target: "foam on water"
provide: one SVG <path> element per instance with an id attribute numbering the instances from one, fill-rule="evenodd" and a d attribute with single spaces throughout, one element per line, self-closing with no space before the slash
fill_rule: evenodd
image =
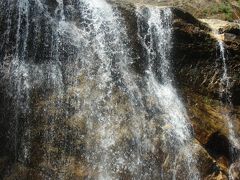
<path id="1" fill-rule="evenodd" d="M 162 109 L 164 124 L 163 140 L 166 149 L 173 152 L 170 156 L 176 160 L 174 153 L 180 152 L 183 147 L 187 153 L 185 159 L 188 163 L 188 179 L 199 179 L 199 175 L 196 166 L 196 160 L 190 147 L 186 148 L 187 145 L 191 143 L 192 137 L 190 130 L 190 126 L 188 117 L 185 108 L 177 94 L 176 89 L 172 86 L 173 78 L 171 74 L 171 51 L 172 29 L 171 22 L 172 14 L 170 9 L 166 8 L 161 10 L 153 7 L 137 7 L 137 9 L 139 20 L 139 35 L 141 39 L 142 45 L 146 48 L 147 54 L 148 67 L 146 71 L 146 79 L 149 93 L 154 95 L 157 99 L 158 107 Z M 148 29 L 142 32 L 142 23 L 147 22 Z M 174 171 L 172 179 L 176 179 L 176 171 Z"/>
<path id="2" fill-rule="evenodd" d="M 31 160 L 30 151 L 32 147 L 31 140 L 33 119 L 41 122 L 35 122 L 43 132 L 43 157 L 41 165 L 49 167 L 60 168 L 56 173 L 57 179 L 64 179 L 71 160 L 67 159 L 68 153 L 75 152 L 82 153 L 80 163 L 84 164 L 88 170 L 87 179 L 118 179 L 124 177 L 131 177 L 135 179 L 177 179 L 179 168 L 183 164 L 188 179 L 199 179 L 196 167 L 196 160 L 191 149 L 192 145 L 192 134 L 186 110 L 174 86 L 171 73 L 172 13 L 169 8 L 161 9 L 150 7 L 137 7 L 139 39 L 147 54 L 143 60 L 147 63 L 143 78 L 132 69 L 133 62 L 130 42 L 123 18 L 118 10 L 104 0 L 79 0 L 72 2 L 76 12 L 79 16 L 75 22 L 68 19 L 67 8 L 62 0 L 57 0 L 58 4 L 51 14 L 46 11 L 46 5 L 37 0 L 35 6 L 39 7 L 35 20 L 30 18 L 31 3 L 27 0 L 18 1 L 18 21 L 16 39 L 16 52 L 11 63 L 10 73 L 10 86 L 11 92 L 16 100 L 15 145 L 16 157 L 26 163 Z M 38 52 L 33 56 L 28 56 L 31 49 L 28 45 L 33 26 L 29 23 L 34 23 L 35 43 L 43 43 L 44 52 L 48 52 L 46 59 L 42 59 Z M 45 13 L 52 26 L 43 23 L 38 17 Z M 20 119 L 27 119 L 22 128 L 23 135 L 19 131 Z M 171 163 L 171 167 L 165 168 L 165 165 Z M 148 27 L 143 30 L 142 23 Z M 33 103 L 37 103 L 37 107 L 32 107 Z M 83 151 L 78 151 L 83 146 Z M 54 152 L 58 155 L 56 159 Z M 40 26 L 45 26 L 46 30 Z M 42 34 L 42 29 L 46 31 Z M 23 150 L 18 150 L 19 146 Z"/>

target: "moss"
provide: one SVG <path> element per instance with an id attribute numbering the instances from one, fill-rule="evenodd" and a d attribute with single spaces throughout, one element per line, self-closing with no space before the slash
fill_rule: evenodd
<path id="1" fill-rule="evenodd" d="M 204 96 L 204 102 L 207 103 L 212 103 L 213 101 L 210 97 L 206 96 Z"/>
<path id="2" fill-rule="evenodd" d="M 222 4 L 221 4 L 219 8 L 220 12 L 224 13 L 226 17 L 226 20 L 231 21 L 233 21 L 233 13 L 232 8 L 230 4 L 226 4 L 224 3 Z"/>
<path id="3" fill-rule="evenodd" d="M 219 3 L 221 4 L 217 4 L 210 9 L 209 11 L 209 15 L 222 14 L 224 15 L 225 20 L 229 21 L 233 21 L 233 11 L 232 6 L 228 3 Z"/>
<path id="4" fill-rule="evenodd" d="M 223 3 L 219 5 L 219 12 L 222 12 L 228 14 L 232 12 L 231 6 L 228 4 Z"/>
<path id="5" fill-rule="evenodd" d="M 218 5 L 216 5 L 212 7 L 211 15 L 212 14 L 214 14 L 219 13 L 219 9 Z"/>

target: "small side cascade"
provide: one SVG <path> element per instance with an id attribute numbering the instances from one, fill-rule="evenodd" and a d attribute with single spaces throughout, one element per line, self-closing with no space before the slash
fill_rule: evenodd
<path id="1" fill-rule="evenodd" d="M 222 70 L 221 69 L 222 74 L 220 78 L 219 95 L 222 101 L 223 101 L 222 106 L 222 115 L 226 122 L 228 129 L 228 134 L 230 142 L 232 145 L 229 149 L 231 156 L 229 157 L 231 157 L 230 161 L 233 162 L 229 170 L 229 178 L 232 180 L 236 179 L 233 176 L 232 171 L 233 167 L 237 165 L 240 158 L 237 154 L 234 149 L 240 149 L 240 143 L 239 138 L 236 133 L 235 126 L 235 122 L 236 118 L 233 112 L 233 106 L 231 96 L 232 98 L 231 89 L 231 84 L 227 64 L 228 59 L 223 39 L 217 38 L 217 49 L 219 49 L 219 59 L 221 64 Z M 216 37 L 218 37 L 219 36 L 218 32 Z"/>
<path id="2" fill-rule="evenodd" d="M 219 31 L 220 28 L 226 26 L 226 22 L 224 22 L 220 20 L 215 24 L 210 20 L 206 19 L 202 19 L 203 22 L 207 23 L 212 30 L 212 35 L 217 41 L 216 47 L 217 51 L 217 55 L 216 66 L 217 70 L 220 72 L 219 77 L 219 99 L 220 97 L 222 103 L 221 104 L 222 108 L 221 109 L 222 116 L 225 121 L 227 129 L 228 129 L 228 138 L 230 142 L 231 146 L 229 148 L 229 152 L 230 158 L 229 160 L 231 164 L 229 170 L 229 179 L 233 180 L 236 178 L 234 174 L 235 168 L 239 169 L 240 158 L 238 152 L 236 152 L 237 148 L 239 151 L 240 147 L 240 139 L 237 134 L 236 126 L 237 124 L 236 120 L 237 120 L 236 116 L 233 111 L 232 95 L 231 88 L 232 86 L 230 74 L 228 66 L 228 62 L 229 60 L 227 55 L 227 51 L 225 47 L 226 46 L 224 42 L 224 34 L 220 34 Z"/>
<path id="3" fill-rule="evenodd" d="M 227 61 L 226 52 L 224 47 L 224 43 L 222 40 L 218 40 L 218 44 L 220 51 L 220 58 L 222 61 L 222 72 L 223 70 L 222 76 L 220 80 L 220 86 L 219 91 L 221 99 L 222 99 L 228 108 L 230 110 L 226 110 L 229 112 L 223 113 L 223 114 L 228 124 L 229 130 L 229 138 L 232 144 L 237 147 L 239 148 L 240 146 L 239 141 L 235 133 L 234 126 L 234 115 L 232 115 L 232 111 L 231 113 L 233 107 L 231 98 L 231 94 L 230 87 L 231 89 L 231 84 L 229 80 L 230 78 L 228 72 L 227 65 Z"/>

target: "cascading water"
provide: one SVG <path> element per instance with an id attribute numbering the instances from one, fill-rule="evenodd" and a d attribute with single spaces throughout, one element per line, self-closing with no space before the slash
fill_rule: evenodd
<path id="1" fill-rule="evenodd" d="M 31 161 L 31 154 L 30 152 L 32 147 L 31 142 L 33 138 L 31 132 L 32 121 L 29 119 L 32 112 L 30 105 L 32 101 L 31 97 L 34 90 L 44 86 L 44 83 L 46 89 L 50 88 L 59 93 L 62 91 L 62 76 L 58 64 L 57 42 L 53 38 L 57 39 L 57 33 L 52 34 L 52 39 L 46 41 L 46 46 L 51 46 L 51 52 L 49 52 L 48 56 L 52 56 L 53 61 L 41 64 L 42 65 L 35 64 L 37 54 L 34 54 L 35 58 L 30 58 L 30 53 L 36 53 L 38 47 L 29 47 L 29 43 L 30 39 L 29 35 L 30 31 L 30 26 L 36 33 L 36 42 L 39 42 L 40 19 L 30 20 L 29 15 L 33 17 L 39 14 L 43 10 L 42 6 L 34 12 L 30 9 L 30 5 L 31 1 L 27 0 L 20 0 L 16 2 L 17 10 L 17 24 L 16 33 L 14 31 L 16 29 L 10 29 L 12 25 L 11 24 L 13 20 L 9 16 L 9 23 L 7 28 L 9 28 L 8 37 L 9 38 L 15 33 L 15 51 L 13 54 L 12 61 L 8 61 L 10 55 L 6 53 L 2 61 L 4 65 L 1 69 L 4 75 L 2 78 L 9 82 L 7 91 L 14 102 L 14 107 L 15 121 L 12 126 L 14 130 L 14 135 L 15 157 L 16 161 L 20 161 L 27 164 Z M 9 12 L 14 13 L 14 2 L 9 1 Z M 50 136 L 54 133 L 52 129 L 51 131 L 46 130 L 46 141 L 49 141 Z M 41 3 L 37 0 L 34 5 L 37 5 L 34 7 L 40 7 Z M 33 52 L 29 52 L 31 48 Z M 54 117 L 51 121 L 53 121 Z"/>
<path id="2" fill-rule="evenodd" d="M 147 66 L 144 77 L 139 76 L 132 68 L 131 50 L 124 21 L 118 9 L 103 0 L 78 0 L 71 2 L 60 0 L 52 2 L 41 0 L 18 0 L 17 9 L 8 10 L 10 14 L 18 11 L 17 29 L 11 29 L 13 18 L 9 17 L 6 36 L 13 37 L 15 44 L 13 58 L 6 53 L 0 56 L 2 64 L 1 73 L 6 81 L 8 95 L 16 102 L 14 106 L 15 120 L 11 125 L 14 130 L 15 162 L 20 162 L 25 166 L 30 166 L 41 171 L 41 179 L 71 179 L 73 175 L 86 179 L 182 179 L 200 179 L 196 165 L 196 158 L 192 149 L 194 145 L 186 111 L 173 85 L 173 79 L 171 73 L 171 40 L 172 36 L 171 21 L 172 16 L 169 8 L 161 9 L 150 7 L 137 7 L 139 38 L 146 53 L 145 59 Z M 11 58 L 9 68 L 5 66 Z"/>
<path id="3" fill-rule="evenodd" d="M 211 20 L 206 19 L 202 19 L 203 22 L 207 23 L 212 30 L 212 33 L 217 42 L 216 46 L 217 54 L 216 67 L 217 71 L 215 72 L 219 73 L 219 96 L 221 100 L 221 114 L 225 122 L 228 132 L 229 146 L 230 144 L 229 151 L 229 161 L 230 165 L 228 175 L 230 180 L 231 179 L 235 179 L 237 170 L 235 169 L 239 169 L 239 159 L 240 161 L 239 153 L 237 152 L 240 147 L 240 143 L 238 135 L 236 125 L 237 127 L 237 118 L 233 111 L 234 111 L 234 107 L 232 101 L 232 93 L 231 91 L 233 83 L 232 85 L 229 69 L 228 64 L 230 64 L 228 60 L 229 60 L 227 56 L 227 51 L 225 48 L 224 37 L 225 35 L 219 33 L 220 27 L 221 27 L 223 22 L 220 20 L 215 22 Z"/>
<path id="4" fill-rule="evenodd" d="M 18 1 L 18 18 L 17 22 L 16 45 L 16 49 L 14 57 L 11 63 L 9 71 L 11 75 L 10 80 L 10 89 L 12 90 L 11 94 L 13 95 L 16 102 L 15 112 L 15 143 L 14 141 L 15 147 L 15 157 L 19 157 L 20 161 L 26 162 L 28 158 L 29 152 L 28 153 L 30 144 L 29 143 L 30 131 L 26 130 L 21 139 L 18 139 L 19 125 L 21 123 L 26 123 L 26 127 L 29 125 L 29 121 L 23 122 L 19 122 L 20 118 L 20 113 L 24 114 L 29 113 L 30 108 L 29 107 L 29 87 L 30 89 L 29 80 L 29 68 L 25 63 L 26 56 L 27 58 L 27 53 L 26 49 L 28 36 L 29 24 L 29 4 L 28 0 L 24 1 Z M 26 20 L 25 26 L 23 22 L 23 18 L 27 19 Z M 17 148 L 23 149 L 21 151 L 17 151 Z M 26 32 L 21 34 L 21 29 Z M 18 145 L 20 140 L 21 143 L 20 147 Z"/>
<path id="5" fill-rule="evenodd" d="M 220 81 L 220 90 L 219 88 L 220 98 L 225 102 L 221 105 L 223 106 L 222 114 L 227 124 L 228 128 L 228 133 L 230 142 L 232 145 L 232 147 L 230 147 L 231 160 L 232 162 L 236 162 L 240 160 L 240 156 L 239 158 L 234 151 L 234 147 L 240 149 L 240 143 L 239 139 L 236 134 L 235 125 L 235 117 L 233 113 L 232 112 L 233 107 L 231 97 L 231 84 L 229 80 L 230 78 L 228 73 L 227 62 L 226 52 L 223 41 L 218 39 L 218 46 L 220 54 L 219 58 L 220 58 L 222 66 L 222 73 L 223 71 Z M 232 175 L 231 170 L 237 164 L 233 164 L 229 171 L 229 178 L 233 180 L 234 179 Z"/>
<path id="6" fill-rule="evenodd" d="M 224 46 L 224 42 L 220 40 L 218 40 L 218 44 L 220 51 L 220 58 L 222 61 L 222 72 L 223 70 L 222 76 L 220 80 L 220 88 L 219 90 L 221 98 L 224 99 L 224 100 L 228 107 L 229 105 L 230 111 L 231 111 L 232 107 L 231 95 L 230 88 L 231 86 L 229 80 L 230 76 L 229 78 L 227 67 L 227 60 Z M 231 116 L 231 112 L 229 112 L 227 112 L 223 114 L 228 124 L 229 132 L 229 138 L 231 142 L 234 146 L 240 147 L 240 145 L 237 138 L 235 133 L 234 126 L 233 122 L 234 116 Z"/>
<path id="7" fill-rule="evenodd" d="M 171 10 L 168 8 L 160 10 L 159 8 L 149 7 L 150 8 L 142 7 L 138 7 L 137 10 L 139 31 L 139 35 L 143 46 L 146 50 L 146 59 L 148 62 L 148 67 L 146 71 L 146 78 L 148 90 L 157 99 L 157 103 L 163 114 L 164 127 L 163 136 L 163 140 L 166 151 L 171 152 L 170 155 L 173 160 L 177 163 L 177 156 L 173 155 L 177 153 L 181 154 L 182 149 L 187 155 L 186 159 L 188 166 L 188 175 L 184 178 L 195 179 L 199 179 L 199 175 L 196 166 L 196 159 L 194 159 L 191 148 L 185 148 L 191 143 L 192 137 L 190 129 L 190 124 L 188 124 L 188 119 L 186 111 L 180 99 L 177 94 L 176 90 L 173 86 L 173 82 L 171 72 L 171 44 L 172 34 L 171 23 L 172 17 Z M 176 163 L 173 172 L 173 179 L 176 179 L 177 166 Z M 143 23 L 147 23 L 148 30 L 144 29 L 142 25 Z"/>
<path id="8" fill-rule="evenodd" d="M 87 145 L 90 153 L 86 153 L 87 160 L 93 167 L 93 171 L 98 171 L 99 175 L 98 176 L 99 179 L 113 179 L 122 168 L 124 168 L 126 159 L 125 154 L 118 146 L 120 133 L 119 131 L 125 115 L 120 115 L 117 111 L 118 105 L 114 105 L 114 94 L 113 89 L 116 88 L 117 84 L 126 85 L 124 81 L 127 80 L 128 73 L 124 69 L 127 63 L 131 63 L 127 53 L 128 52 L 123 43 L 125 33 L 120 21 L 119 17 L 109 4 L 104 1 L 82 1 L 82 6 L 81 11 L 83 19 L 83 24 L 87 24 L 87 28 L 83 28 L 84 33 L 89 41 L 91 50 L 94 53 L 88 52 L 89 56 L 84 60 L 82 69 L 80 71 L 80 76 L 84 76 L 86 72 L 86 81 L 90 81 L 92 83 L 86 85 L 88 89 L 93 89 L 88 92 L 84 92 L 80 99 L 84 100 L 79 113 L 79 117 L 89 114 L 86 124 L 89 134 L 87 134 Z M 94 92 L 96 96 L 92 96 Z M 97 140 L 99 142 L 92 142 Z"/>

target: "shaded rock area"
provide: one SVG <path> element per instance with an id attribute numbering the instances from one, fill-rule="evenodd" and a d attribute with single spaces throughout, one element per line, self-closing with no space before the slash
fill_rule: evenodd
<path id="1" fill-rule="evenodd" d="M 174 38 L 175 38 L 173 59 L 174 59 L 175 68 L 175 73 L 179 83 L 186 85 L 203 94 L 207 96 L 215 98 L 219 98 L 219 88 L 220 78 L 222 74 L 221 61 L 219 58 L 219 49 L 216 38 L 213 35 L 207 24 L 203 24 L 200 28 L 198 24 L 196 24 L 182 20 L 176 19 L 174 23 Z M 238 30 L 234 29 L 236 30 L 232 33 L 224 33 L 223 36 L 224 41 L 228 59 L 227 64 L 228 69 L 229 67 L 229 74 L 231 85 L 232 99 L 234 104 L 239 105 L 239 81 L 240 83 L 239 75 L 240 71 L 239 67 L 240 61 L 240 46 L 237 33 L 233 33 Z"/>
<path id="2" fill-rule="evenodd" d="M 228 170 L 233 162 L 232 159 L 239 156 L 240 150 L 231 143 L 228 138 L 228 134 L 227 123 L 224 117 L 224 113 L 225 113 L 231 110 L 235 124 L 235 128 L 238 136 L 239 136 L 240 127 L 239 120 L 240 116 L 239 111 L 239 106 L 236 106 L 232 111 L 231 107 L 223 107 L 221 102 L 217 100 L 201 94 L 194 92 L 194 90 L 185 87 L 183 90 L 183 97 L 185 97 L 187 106 L 189 113 L 190 118 L 194 129 L 196 138 L 202 145 L 207 151 L 211 157 L 215 159 L 216 164 L 224 170 L 224 175 L 228 174 Z M 208 178 L 213 179 L 210 175 Z"/>
<path id="3" fill-rule="evenodd" d="M 231 166 L 232 160 L 235 157 L 239 156 L 239 149 L 233 146 L 229 140 L 228 137 L 229 132 L 227 126 L 228 121 L 224 118 L 226 113 L 231 112 L 231 118 L 234 122 L 234 127 L 239 138 L 240 127 L 239 122 L 240 118 L 239 113 L 239 85 L 240 81 L 239 77 L 240 71 L 240 47 L 238 30 L 239 32 L 239 25 L 235 23 L 231 23 L 224 21 L 207 19 L 201 22 L 203 27 L 199 27 L 198 24 L 181 19 L 175 19 L 174 26 L 175 40 L 174 47 L 175 49 L 173 57 L 175 66 L 175 74 L 179 85 L 188 106 L 190 118 L 192 122 L 196 137 L 209 153 L 223 169 L 227 170 Z M 227 64 L 230 81 L 230 85 L 231 99 L 234 106 L 233 107 L 225 105 L 225 100 L 220 97 L 219 93 L 219 89 L 221 85 L 221 77 L 223 72 L 221 59 L 219 59 L 219 54 L 220 50 L 216 39 L 219 38 L 224 42 L 227 54 Z M 210 179 L 224 179 L 219 173 L 219 177 L 213 177 L 209 176 Z"/>
<path id="4" fill-rule="evenodd" d="M 234 119 L 237 135 L 239 138 L 239 83 L 240 81 L 239 76 L 240 70 L 239 66 L 240 64 L 239 47 L 240 49 L 238 30 L 239 32 L 239 25 L 237 24 L 216 20 L 206 20 L 206 21 L 214 32 L 204 32 L 206 37 L 197 42 L 202 43 L 203 47 L 208 47 L 203 54 L 197 52 L 201 47 L 196 50 L 185 51 L 184 56 L 177 54 L 176 57 L 183 57 L 183 62 L 185 58 L 188 59 L 188 52 L 195 52 L 196 57 L 190 58 L 191 60 L 184 68 L 182 63 L 176 65 L 176 67 L 182 66 L 176 72 L 177 76 L 181 81 L 188 90 L 184 90 L 187 96 L 191 117 L 196 134 L 197 137 L 206 148 L 215 147 L 215 149 L 208 151 L 214 156 L 224 155 L 225 160 L 225 165 L 231 164 L 231 156 L 232 152 L 228 149 L 231 145 L 228 139 L 228 130 L 226 127 L 227 121 L 223 118 L 227 112 L 232 112 L 231 118 Z M 233 110 L 231 106 L 224 106 L 219 98 L 219 91 L 221 74 L 223 73 L 221 69 L 221 62 L 217 59 L 219 56 L 219 47 L 216 46 L 216 38 L 221 38 L 225 43 L 225 47 L 227 50 L 227 65 L 228 67 L 231 86 L 232 97 L 231 98 L 234 105 L 235 105 Z M 240 153 L 238 148 L 234 150 L 235 155 Z M 219 36 L 215 36 L 218 31 Z M 199 35 L 202 31 L 198 31 Z M 225 103 L 223 98 L 222 101 Z M 204 53 L 207 57 L 203 55 Z"/>
<path id="5" fill-rule="evenodd" d="M 223 116 L 224 113 L 229 110 L 228 107 L 223 108 L 222 104 L 218 101 L 202 95 L 196 93 L 189 89 L 185 89 L 184 92 L 187 93 L 183 96 L 186 97 L 189 111 L 190 118 L 193 124 L 194 129 L 196 134 L 196 137 L 205 147 L 212 156 L 216 158 L 223 157 L 230 160 L 231 152 L 229 151 L 229 147 L 232 147 L 228 139 L 228 130 L 226 126 L 226 122 Z M 235 123 L 236 132 L 239 133 L 240 125 L 239 120 L 240 116 L 239 111 L 239 107 L 237 107 L 232 111 L 236 116 L 236 125 Z M 238 151 L 236 148 L 236 153 L 240 153 Z M 227 162 L 230 163 L 232 162 Z"/>
<path id="6" fill-rule="evenodd" d="M 96 87 L 96 81 L 86 79 L 86 73 L 75 77 L 82 86 L 68 87 L 64 89 L 65 96 L 53 91 L 51 85 L 47 86 L 43 83 L 41 87 L 36 86 L 30 91 L 31 101 L 30 100 L 31 110 L 25 114 L 18 114 L 22 127 L 18 131 L 12 126 L 15 122 L 16 103 L 13 95 L 8 95 L 8 83 L 3 81 L 9 77 L 3 77 L 6 72 L 0 72 L 1 81 L 0 88 L 0 103 L 5 105 L 0 107 L 0 179 L 40 179 L 85 179 L 90 176 L 94 179 L 98 175 L 96 168 L 92 170 L 83 154 L 87 152 L 91 154 L 92 147 L 99 144 L 99 135 L 92 132 L 87 137 L 87 120 L 91 115 L 91 109 L 85 107 L 88 111 L 84 114 L 78 111 L 82 105 L 77 99 L 78 92 L 85 98 L 94 100 L 102 91 Z M 216 38 L 211 34 L 211 28 L 206 24 L 195 18 L 189 13 L 177 8 L 171 8 L 174 15 L 173 28 L 173 48 L 172 60 L 176 86 L 184 99 L 195 134 L 194 147 L 198 162 L 198 167 L 202 179 L 211 180 L 228 179 L 228 170 L 234 171 L 233 175 L 239 179 L 239 165 L 231 160 L 231 153 L 229 149 L 232 145 L 228 138 L 228 130 L 222 114 L 232 107 L 223 106 L 222 100 L 219 96 L 219 89 L 220 77 L 222 73 L 221 64 L 217 58 L 218 51 Z M 75 48 L 70 45 L 63 46 L 60 54 L 48 50 L 56 46 L 52 42 L 58 38 L 55 33 L 57 24 L 52 18 L 59 18 L 60 11 L 56 14 L 58 2 L 41 0 L 46 12 L 36 22 L 30 18 L 30 30 L 26 56 L 30 63 L 41 65 L 59 55 L 62 64 L 66 63 L 66 69 L 75 68 L 62 60 L 66 59 L 71 60 L 75 58 Z M 235 116 L 237 135 L 240 136 L 240 28 L 235 24 L 222 27 L 218 30 L 224 37 L 229 60 L 227 64 L 230 76 L 232 98 L 234 106 L 232 111 Z M 140 77 L 144 74 L 146 66 L 144 59 L 145 53 L 139 40 L 137 28 L 137 19 L 134 4 L 116 2 L 112 5 L 119 10 L 125 23 L 130 42 L 131 56 L 134 60 L 131 69 Z M 126 93 L 120 88 L 114 86 L 113 94 L 114 98 L 110 103 L 118 105 L 111 111 L 115 117 L 120 116 L 124 119 L 120 127 L 117 142 L 122 149 L 130 149 L 134 151 L 134 143 L 131 132 L 123 122 L 130 119 L 131 115 L 128 110 L 130 103 Z M 9 43 L 0 42 L 1 52 L 0 56 L 7 57 L 10 62 L 16 48 L 17 16 L 17 9 L 12 11 L 12 20 L 10 26 L 12 30 L 8 31 L 9 23 L 6 16 L 8 10 L 0 5 L 0 38 L 4 39 L 9 32 Z M 158 168 L 169 169 L 173 163 L 161 149 L 161 138 L 157 137 L 154 142 L 160 147 L 153 154 L 144 154 L 145 170 L 153 163 L 157 164 Z M 82 25 L 81 14 L 77 13 L 71 1 L 64 1 L 66 19 L 75 22 L 77 27 Z M 31 144 L 27 160 L 21 159 L 24 147 L 20 146 L 22 139 L 17 141 L 15 136 L 28 137 L 27 143 Z M 139 113 L 139 118 L 144 118 L 152 122 L 150 127 L 161 132 L 162 128 L 155 123 L 158 119 L 152 119 L 143 113 Z M 132 179 L 131 175 L 127 170 L 121 169 L 121 179 Z M 32 0 L 31 17 L 37 17 L 37 5 Z M 177 172 L 178 179 L 184 179 L 183 171 L 180 166 Z M 146 104 L 149 109 L 154 108 L 154 100 L 150 99 Z M 101 125 L 96 122 L 91 125 L 97 129 Z M 234 153 L 238 155 L 240 150 L 234 147 Z M 93 93 L 85 97 L 90 88 Z M 29 128 L 30 139 L 26 133 Z M 179 153 L 179 162 L 183 155 Z M 19 149 L 20 154 L 16 154 L 16 149 Z M 14 10 L 14 2 L 10 1 L 12 6 Z M 0 65 L 8 67 L 8 63 Z M 23 26 L 27 22 L 22 21 Z M 51 136 L 51 140 L 45 139 Z M 46 106 L 49 111 L 46 113 Z M 34 39 L 34 42 L 29 39 Z"/>

